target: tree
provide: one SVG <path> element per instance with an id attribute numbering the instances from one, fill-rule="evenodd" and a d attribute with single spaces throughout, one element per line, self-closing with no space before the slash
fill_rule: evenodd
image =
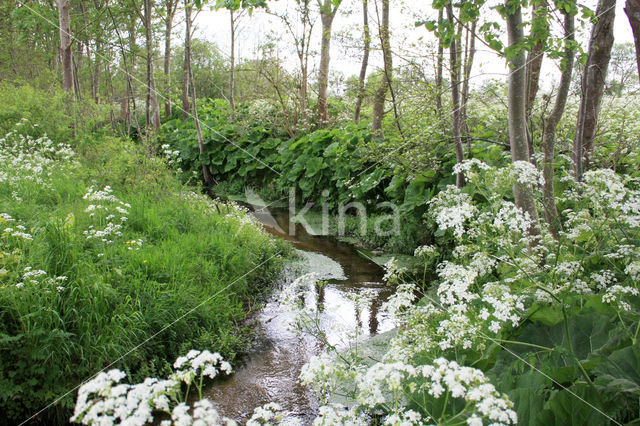
<path id="1" fill-rule="evenodd" d="M 70 0 L 57 0 L 58 15 L 59 21 L 60 49 L 60 53 L 63 75 L 63 88 L 67 91 L 73 91 L 73 65 L 72 52 L 71 31 L 70 8 Z"/>
<path id="2" fill-rule="evenodd" d="M 239 14 L 236 16 L 233 9 L 229 9 L 230 19 L 230 64 L 229 87 L 229 101 L 230 107 L 232 112 L 235 111 L 235 52 L 236 32 L 238 23 L 241 15 Z"/>
<path id="3" fill-rule="evenodd" d="M 512 161 L 530 161 L 527 137 L 526 110 L 526 85 L 525 52 L 522 47 L 524 38 L 521 6 L 519 1 L 505 0 L 505 7 L 504 11 L 507 27 L 508 39 L 507 58 L 510 68 L 508 83 L 508 107 L 509 137 Z M 539 234 L 539 220 L 531 183 L 524 184 L 516 182 L 513 189 L 516 206 L 524 212 L 528 214 L 532 224 L 529 229 L 529 234 L 534 236 Z"/>
<path id="4" fill-rule="evenodd" d="M 144 0 L 144 19 L 146 46 L 147 83 L 146 118 L 146 125 L 151 127 L 156 132 L 160 127 L 160 115 L 158 99 L 154 75 L 153 40 L 152 15 L 153 9 L 152 0 Z"/>
<path id="5" fill-rule="evenodd" d="M 296 52 L 299 62 L 301 76 L 300 77 L 300 100 L 301 116 L 304 121 L 307 117 L 307 102 L 309 61 L 311 40 L 315 23 L 314 19 L 312 19 L 310 6 L 311 0 L 295 0 L 296 8 L 295 7 L 296 14 L 295 19 L 301 26 L 300 32 L 296 29 L 296 24 L 287 13 L 283 14 L 270 13 L 282 21 L 287 31 L 294 41 Z"/>
<path id="6" fill-rule="evenodd" d="M 165 25 L 165 38 L 164 65 L 165 88 L 167 92 L 171 86 L 171 47 L 173 24 L 179 0 L 165 0 L 164 6 L 165 10 L 165 16 L 163 17 Z M 165 104 L 165 117 L 169 117 L 171 115 L 172 107 L 172 103 L 168 95 Z"/>
<path id="7" fill-rule="evenodd" d="M 466 141 L 467 141 L 467 156 L 471 157 L 471 139 L 470 130 L 467 121 L 467 106 L 469 98 L 469 83 L 475 54 L 476 50 L 475 45 L 477 20 L 473 20 L 471 23 L 471 27 L 466 29 L 465 55 L 464 56 L 463 76 L 461 100 L 461 121 L 464 128 Z"/>
<path id="8" fill-rule="evenodd" d="M 453 126 L 452 130 L 457 163 L 460 164 L 464 161 L 464 155 L 461 136 L 462 122 L 462 115 L 460 97 L 460 74 L 461 70 L 460 57 L 460 50 L 458 46 L 459 39 L 458 35 L 451 35 L 448 42 L 449 46 L 450 70 L 451 86 Z M 455 25 L 453 7 L 452 3 L 448 2 L 446 6 L 446 13 L 449 24 L 449 28 L 454 31 Z M 456 177 L 456 185 L 459 189 L 463 186 L 465 181 L 463 172 L 459 172 Z"/>
<path id="9" fill-rule="evenodd" d="M 435 80 L 436 90 L 436 107 L 437 113 L 440 119 L 444 118 L 443 117 L 443 107 L 442 103 L 443 85 L 443 69 L 444 47 L 443 37 L 438 37 L 437 55 L 436 64 L 436 76 Z M 438 14 L 438 25 L 443 19 L 443 9 L 439 9 Z"/>
<path id="10" fill-rule="evenodd" d="M 391 84 L 392 64 L 392 53 L 390 44 L 389 25 L 389 19 L 390 11 L 389 4 L 390 0 L 382 0 L 382 16 L 380 24 L 379 31 L 384 62 L 384 74 L 379 86 L 374 95 L 372 130 L 379 137 L 383 137 L 382 125 L 382 121 L 384 117 L 384 106 L 386 98 L 386 94 Z"/>
<path id="11" fill-rule="evenodd" d="M 595 136 L 597 128 L 598 117 L 606 79 L 607 70 L 611 56 L 611 51 L 614 40 L 613 29 L 615 17 L 615 0 L 599 0 L 596 12 L 597 22 L 593 25 L 590 38 L 587 58 L 582 77 L 582 92 L 574 141 L 573 156 L 575 176 L 577 181 L 582 181 L 583 167 L 589 167 L 589 156 L 593 153 Z"/>
<path id="12" fill-rule="evenodd" d="M 370 42 L 371 44 L 370 31 L 368 17 L 368 0 L 362 0 L 363 22 L 363 54 L 360 71 L 357 89 L 358 88 L 354 111 L 354 120 L 357 124 L 360 121 L 361 109 L 365 94 L 365 83 L 370 51 Z"/>
<path id="13" fill-rule="evenodd" d="M 558 217 L 558 213 L 555 201 L 554 178 L 554 154 L 556 135 L 556 130 L 564 111 L 569 91 L 576 47 L 574 42 L 575 38 L 574 33 L 574 11 L 570 12 L 562 9 L 564 16 L 564 28 L 565 50 L 561 65 L 562 71 L 560 83 L 554 106 L 551 112 L 545 120 L 544 125 L 542 144 L 543 154 L 543 176 L 544 180 L 543 195 L 544 211 L 545 217 L 550 227 L 552 235 L 557 238 L 559 229 Z"/>
<path id="14" fill-rule="evenodd" d="M 328 84 L 329 76 L 330 48 L 333 22 L 338 9 L 342 0 L 317 0 L 320 12 L 322 26 L 321 49 L 320 67 L 318 81 L 318 117 L 321 122 L 328 122 Z"/>
<path id="15" fill-rule="evenodd" d="M 186 79 L 189 83 L 189 90 L 193 99 L 192 106 L 193 115 L 198 141 L 199 151 L 201 158 L 202 163 L 203 179 L 206 185 L 210 185 L 214 182 L 213 177 L 210 172 L 208 167 L 202 160 L 202 158 L 205 152 L 204 147 L 204 142 L 200 125 L 197 108 L 195 87 L 191 65 L 191 29 L 192 17 L 191 19 L 192 6 L 189 0 L 185 0 L 185 49 Z"/>
<path id="16" fill-rule="evenodd" d="M 633 33 L 636 55 L 636 61 L 638 72 L 638 76 L 640 80 L 640 0 L 627 0 L 625 9 L 624 9 L 629 21 Z"/>
<path id="17" fill-rule="evenodd" d="M 544 57 L 544 48 L 549 31 L 548 8 L 546 0 L 538 0 L 534 2 L 532 14 L 533 16 L 531 33 L 529 38 L 535 43 L 532 49 L 528 52 L 526 64 L 526 95 L 527 93 L 526 104 L 527 132 L 529 152 L 531 157 L 534 153 L 533 140 L 531 134 L 531 114 L 538 90 L 540 73 Z"/>

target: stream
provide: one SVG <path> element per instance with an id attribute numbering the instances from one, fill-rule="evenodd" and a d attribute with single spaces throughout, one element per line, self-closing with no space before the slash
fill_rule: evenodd
<path id="1" fill-rule="evenodd" d="M 288 210 L 275 210 L 269 214 L 254 212 L 255 216 L 268 232 L 292 243 L 300 255 L 305 273 L 312 271 L 328 282 L 323 288 L 314 287 L 315 297 L 306 299 L 307 307 L 319 309 L 322 328 L 331 344 L 341 348 L 347 348 L 355 330 L 360 337 L 372 336 L 393 329 L 393 323 L 381 313 L 381 306 L 391 294 L 391 289 L 382 283 L 383 270 L 376 264 L 362 257 L 353 246 L 339 241 L 332 237 L 310 235 L 301 224 L 295 224 L 295 236 L 290 235 Z M 298 382 L 298 377 L 302 367 L 311 356 L 321 353 L 325 347 L 314 338 L 291 331 L 290 323 L 292 316 L 279 300 L 279 291 L 275 291 L 263 308 L 256 315 L 257 343 L 250 351 L 243 364 L 238 367 L 230 377 L 207 388 L 203 396 L 214 402 L 220 414 L 244 423 L 252 414 L 254 408 L 273 401 L 281 405 L 286 419 L 309 425 L 316 416 L 317 404 L 311 392 Z M 351 296 L 365 291 L 375 291 L 375 296 L 369 305 L 359 315 Z M 296 277 L 291 274 L 283 283 L 291 282 Z"/>

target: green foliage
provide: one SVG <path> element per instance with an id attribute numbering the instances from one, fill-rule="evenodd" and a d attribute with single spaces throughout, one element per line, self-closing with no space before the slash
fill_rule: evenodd
<path id="1" fill-rule="evenodd" d="M 65 421 L 73 404 L 74 388 L 110 363 L 137 377 L 162 373 L 177 356 L 193 348 L 218 350 L 231 360 L 246 347 L 250 330 L 237 325 L 248 315 L 247 308 L 260 300 L 278 274 L 281 256 L 288 250 L 248 221 L 244 213 L 231 205 L 216 204 L 187 190 L 172 177 L 162 160 L 145 155 L 145 149 L 115 138 L 86 136 L 77 141 L 77 160 L 48 162 L 29 173 L 19 174 L 35 158 L 28 150 L 17 169 L 5 161 L 12 145 L 3 138 L 3 160 L 0 164 L 0 212 L 11 215 L 0 217 L 0 262 L 0 409 L 11 421 L 21 421 L 54 401 L 55 405 L 40 416 L 42 422 Z M 92 210 L 91 204 L 110 205 L 113 201 L 93 201 L 86 199 L 91 187 L 99 189 L 110 187 L 114 197 L 126 204 L 114 204 L 128 212 L 119 232 L 101 238 L 87 238 L 88 231 L 104 228 L 109 220 L 99 208 Z M 18 223 L 32 238 L 12 237 Z M 39 128 L 22 124 L 22 134 L 37 133 Z M 25 147 L 48 142 L 31 138 Z M 43 271 L 30 279 L 26 271 Z"/>
<path id="2" fill-rule="evenodd" d="M 159 142 L 167 152 L 177 151 L 179 165 L 185 179 L 200 173 L 201 163 L 207 165 L 215 178 L 222 182 L 242 181 L 245 186 L 269 187 L 275 182 L 276 192 L 287 196 L 290 188 L 294 188 L 301 202 L 312 201 L 319 204 L 326 203 L 333 209 L 358 200 L 375 208 L 380 200 L 386 200 L 401 206 L 404 213 L 418 217 L 423 213 L 427 202 L 431 199 L 443 174 L 440 169 L 424 171 L 418 174 L 408 172 L 400 165 L 379 162 L 379 151 L 396 149 L 392 144 L 374 141 L 366 126 L 350 124 L 335 129 L 320 129 L 293 139 L 263 122 L 254 120 L 251 107 L 240 106 L 232 119 L 226 101 L 204 101 L 199 108 L 203 131 L 205 153 L 200 156 L 193 122 L 175 119 L 164 124 L 159 135 Z M 451 156 L 443 159 L 445 169 L 452 167 Z"/>
<path id="3" fill-rule="evenodd" d="M 15 85 L 11 83 L 0 81 L 0 134 L 4 135 L 13 129 L 15 124 L 24 118 L 35 124 L 40 128 L 31 128 L 32 135 L 38 137 L 45 134 L 57 141 L 66 141 L 72 138 L 74 126 L 78 135 L 102 129 L 108 122 L 110 106 L 97 105 L 92 100 L 69 103 L 68 94 L 60 89 L 47 92 L 35 88 L 29 85 Z"/>

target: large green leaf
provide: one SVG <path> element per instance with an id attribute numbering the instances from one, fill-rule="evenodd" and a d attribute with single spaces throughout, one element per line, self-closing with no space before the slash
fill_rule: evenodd
<path id="1" fill-rule="evenodd" d="M 611 414 L 614 410 L 614 408 L 606 396 L 599 393 L 594 387 L 584 384 L 576 384 L 566 389 L 555 391 L 542 410 L 537 417 L 536 424 L 548 426 L 592 426 L 606 425 L 611 423 Z"/>
<path id="2" fill-rule="evenodd" d="M 307 160 L 306 165 L 306 170 L 305 177 L 310 178 L 315 176 L 318 172 L 324 168 L 323 159 L 318 157 L 312 157 Z"/>
<path id="3" fill-rule="evenodd" d="M 611 389 L 620 392 L 627 392 L 640 394 L 640 343 L 635 344 L 616 351 L 604 359 L 600 365 L 594 371 L 598 376 L 596 382 L 605 389 Z"/>

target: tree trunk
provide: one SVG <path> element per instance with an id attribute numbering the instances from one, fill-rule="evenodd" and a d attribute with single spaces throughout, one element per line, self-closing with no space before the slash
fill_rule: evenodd
<path id="1" fill-rule="evenodd" d="M 193 81 L 193 77 L 191 65 L 191 13 L 192 7 L 189 0 L 185 0 L 185 14 L 186 20 L 185 43 L 185 60 L 189 85 L 190 90 L 193 102 L 192 103 L 193 116 L 198 140 L 199 152 L 202 157 L 205 152 L 204 147 L 204 143 L 197 111 L 197 107 L 195 85 Z M 213 183 L 213 178 L 209 170 L 208 166 L 203 163 L 202 165 L 203 177 L 205 184 L 210 185 Z"/>
<path id="2" fill-rule="evenodd" d="M 508 109 L 509 137 L 512 161 L 529 161 L 529 153 L 527 139 L 526 114 L 526 81 L 525 58 L 524 50 L 520 49 L 517 53 L 514 53 L 509 61 L 510 70 L 508 82 Z M 528 231 L 531 236 L 539 235 L 539 220 L 531 183 L 521 184 L 516 182 L 513 188 L 515 201 L 518 208 L 529 215 L 531 221 L 531 225 Z M 513 6 L 511 0 L 505 0 L 507 30 L 508 34 L 508 43 L 510 47 L 520 44 L 524 38 L 522 20 L 522 12 L 520 4 Z"/>
<path id="3" fill-rule="evenodd" d="M 574 141 L 573 156 L 575 176 L 577 181 L 582 181 L 583 168 L 588 168 L 590 159 L 594 148 L 594 142 L 599 112 L 604 89 L 606 74 L 611 55 L 611 50 L 614 40 L 613 29 L 615 17 L 615 0 L 599 0 L 596 12 L 598 19 L 597 23 L 593 26 L 590 39 L 587 59 L 582 78 L 582 95 L 578 115 L 577 126 Z"/>
<path id="4" fill-rule="evenodd" d="M 169 91 L 171 87 L 171 55 L 172 45 L 171 47 L 173 23 L 177 5 L 177 0 L 169 0 L 164 3 L 168 13 L 165 18 L 165 40 L 164 63 L 165 88 L 167 97 L 165 101 L 165 117 L 169 117 L 172 112 L 172 106 L 171 97 Z"/>
<path id="5" fill-rule="evenodd" d="M 443 68 L 444 46 L 442 38 L 438 37 L 437 59 L 436 72 L 436 78 L 435 82 L 436 86 L 436 108 L 438 116 L 442 123 L 443 115 L 443 106 L 442 102 L 443 84 Z M 439 9 L 438 22 L 443 21 L 443 9 Z"/>
<path id="6" fill-rule="evenodd" d="M 449 50 L 450 66 L 450 75 L 451 83 L 453 128 L 452 130 L 457 163 L 460 164 L 464 161 L 464 154 L 461 136 L 462 120 L 462 112 L 460 106 L 460 52 L 458 46 L 459 40 L 457 37 L 453 37 L 450 42 Z M 454 25 L 453 5 L 450 1 L 446 6 L 446 14 L 450 25 Z M 465 182 L 464 174 L 461 172 L 456 175 L 456 185 L 459 189 L 464 186 Z"/>
<path id="7" fill-rule="evenodd" d="M 137 44 L 137 37 L 136 18 L 132 12 L 131 17 L 128 23 L 128 37 L 129 47 L 130 67 L 129 71 L 128 88 L 127 86 L 128 93 L 132 107 L 130 111 L 133 116 L 131 121 L 136 123 L 136 127 L 139 133 L 136 99 L 132 76 L 135 71 L 136 66 Z M 116 25 L 113 17 L 114 26 Z M 123 56 L 124 58 L 124 51 Z"/>
<path id="8" fill-rule="evenodd" d="M 625 9 L 624 9 L 629 21 L 633 33 L 636 55 L 636 60 L 638 72 L 638 76 L 640 80 L 640 0 L 627 0 Z"/>
<path id="9" fill-rule="evenodd" d="M 63 78 L 63 88 L 67 91 L 73 91 L 73 74 L 71 30 L 70 25 L 70 0 L 57 0 L 58 15 L 59 19 L 60 50 L 60 54 L 62 66 Z"/>
<path id="10" fill-rule="evenodd" d="M 544 125 L 542 144 L 543 154 L 543 175 L 544 179 L 543 198 L 545 217 L 550 227 L 552 235 L 557 239 L 560 226 L 558 219 L 558 213 L 555 201 L 554 178 L 554 155 L 556 131 L 559 122 L 563 115 L 569 91 L 573 67 L 575 52 L 574 39 L 574 18 L 572 14 L 564 12 L 565 51 L 563 60 L 560 84 L 554 106 L 552 111 L 546 119 Z"/>
<path id="11" fill-rule="evenodd" d="M 230 59 L 230 66 L 229 89 L 229 102 L 232 113 L 235 111 L 235 35 L 235 25 L 234 10 L 230 8 L 229 13 L 230 11 L 231 36 Z"/>
<path id="12" fill-rule="evenodd" d="M 389 28 L 389 19 L 390 9 L 389 4 L 390 0 L 382 0 L 382 16 L 380 30 L 380 37 L 384 59 L 384 74 L 380 85 L 375 94 L 374 99 L 373 111 L 372 130 L 377 137 L 383 137 L 382 123 L 384 116 L 384 107 L 387 90 L 391 84 L 392 62 L 392 54 L 390 45 Z"/>
<path id="13" fill-rule="evenodd" d="M 361 109 L 365 94 L 366 72 L 368 67 L 368 63 L 370 51 L 370 44 L 371 40 L 368 19 L 368 0 L 362 0 L 363 12 L 363 40 L 364 44 L 363 51 L 363 55 L 358 84 L 358 92 L 355 107 L 354 116 L 354 120 L 357 124 L 360 121 Z"/>
<path id="14" fill-rule="evenodd" d="M 321 51 L 320 65 L 318 81 L 318 116 L 320 123 L 327 123 L 329 118 L 328 111 L 328 89 L 329 75 L 330 53 L 330 48 L 332 32 L 332 24 L 340 2 L 335 2 L 331 0 L 324 0 L 324 3 L 319 3 L 322 26 Z"/>
<path id="15" fill-rule="evenodd" d="M 475 34 L 477 21 L 475 20 L 471 23 L 471 28 L 467 30 L 467 42 L 465 46 L 465 60 L 463 69 L 464 71 L 461 102 L 461 116 L 462 124 L 464 128 L 467 145 L 467 156 L 471 158 L 471 136 L 469 126 L 467 122 L 467 105 L 469 97 L 469 82 L 475 54 L 476 50 L 475 45 Z"/>
<path id="16" fill-rule="evenodd" d="M 185 52 L 183 64 L 182 94 L 182 117 L 183 121 L 187 119 L 190 113 L 189 88 L 190 83 L 189 82 L 190 79 L 189 74 L 189 60 L 190 60 L 187 56 L 187 52 L 185 47 Z"/>
<path id="17" fill-rule="evenodd" d="M 548 27 L 546 18 L 547 12 L 547 3 L 542 1 L 534 3 L 533 10 L 534 22 L 544 22 L 544 28 L 540 28 L 539 25 L 534 25 L 531 36 L 537 41 L 534 47 L 528 52 L 526 66 L 526 94 L 527 92 L 526 105 L 527 131 L 527 139 L 530 158 L 533 156 L 534 152 L 533 140 L 531 132 L 531 112 L 538 92 L 540 72 L 544 57 L 544 46 L 546 42 Z"/>
<path id="18" fill-rule="evenodd" d="M 152 20 L 152 0 L 144 0 L 144 7 L 146 46 L 147 78 L 147 96 L 146 119 L 146 124 L 156 131 L 160 128 L 160 115 L 158 99 L 154 76 L 153 49 Z"/>

